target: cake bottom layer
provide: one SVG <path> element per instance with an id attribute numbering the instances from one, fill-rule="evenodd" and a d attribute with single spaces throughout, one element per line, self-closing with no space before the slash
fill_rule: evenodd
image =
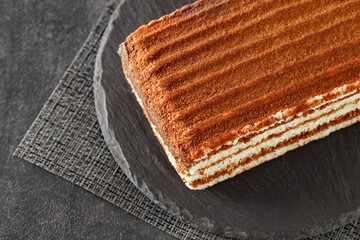
<path id="1" fill-rule="evenodd" d="M 259 153 L 239 160 L 236 164 L 231 164 L 225 169 L 216 172 L 215 174 L 194 180 L 191 180 L 191 176 L 183 175 L 183 179 L 186 185 L 190 188 L 196 190 L 204 189 L 217 183 L 233 177 L 241 173 L 284 154 L 289 151 L 293 150 L 310 142 L 316 140 L 326 137 L 331 133 L 340 129 L 347 127 L 360 121 L 360 106 L 357 102 L 353 109 L 345 114 L 318 126 L 311 131 L 301 132 L 297 135 L 287 140 L 280 142 L 275 146 L 267 148 L 262 148 Z M 326 115 L 318 119 L 327 118 Z"/>

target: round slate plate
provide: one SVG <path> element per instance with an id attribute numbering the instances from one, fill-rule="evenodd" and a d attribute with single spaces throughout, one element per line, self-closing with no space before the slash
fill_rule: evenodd
<path id="1" fill-rule="evenodd" d="M 97 113 L 104 137 L 113 155 L 129 178 L 137 187 L 151 199 L 171 213 L 188 221 L 205 230 L 222 235 L 243 238 L 295 238 L 315 235 L 346 223 L 360 216 L 360 124 L 341 130 L 322 140 L 311 143 L 263 165 L 203 191 L 194 191 L 187 188 L 174 170 L 153 133 L 122 72 L 121 61 L 116 52 L 120 43 L 139 26 L 192 2 L 188 0 L 151 0 L 133 0 L 131 1 L 122 1 L 112 17 L 112 20 L 104 36 L 97 58 L 94 85 L 95 98 Z"/>

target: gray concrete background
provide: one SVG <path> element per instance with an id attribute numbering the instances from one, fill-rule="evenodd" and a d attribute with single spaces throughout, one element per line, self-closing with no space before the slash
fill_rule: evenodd
<path id="1" fill-rule="evenodd" d="M 108 0 L 0 0 L 0 7 L 0 239 L 174 239 L 171 236 L 127 213 L 121 209 L 78 187 L 23 160 L 12 156 L 13 152 L 56 85 L 59 79 L 67 68 L 85 40 L 91 28 L 95 23 Z"/>

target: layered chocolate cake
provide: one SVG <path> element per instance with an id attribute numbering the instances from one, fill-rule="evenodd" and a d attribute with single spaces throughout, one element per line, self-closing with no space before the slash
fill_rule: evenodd
<path id="1" fill-rule="evenodd" d="M 225 180 L 315 140 L 325 137 L 332 132 L 360 121 L 360 0 L 200 0 L 194 3 L 141 27 L 129 36 L 119 49 L 125 75 L 168 158 L 187 186 L 192 189 L 203 189 Z"/>

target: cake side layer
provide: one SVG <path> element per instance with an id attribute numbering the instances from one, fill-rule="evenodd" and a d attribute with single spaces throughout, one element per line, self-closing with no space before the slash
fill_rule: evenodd
<path id="1" fill-rule="evenodd" d="M 185 178 L 185 182 L 187 186 L 191 189 L 196 190 L 200 190 L 212 186 L 217 183 L 226 180 L 235 176 L 241 173 L 257 166 L 265 162 L 276 158 L 290 151 L 305 145 L 310 142 L 323 138 L 336 131 L 354 124 L 360 121 L 360 111 L 358 106 L 357 110 L 356 110 L 336 120 L 332 121 L 332 123 L 323 125 L 319 127 L 320 130 L 312 132 L 305 133 L 290 140 L 272 149 L 268 150 L 268 152 L 264 151 L 265 153 L 252 159 L 245 160 L 245 162 L 233 167 L 232 169 L 227 169 L 212 176 L 207 178 L 197 180 L 193 182 L 189 181 Z"/>

